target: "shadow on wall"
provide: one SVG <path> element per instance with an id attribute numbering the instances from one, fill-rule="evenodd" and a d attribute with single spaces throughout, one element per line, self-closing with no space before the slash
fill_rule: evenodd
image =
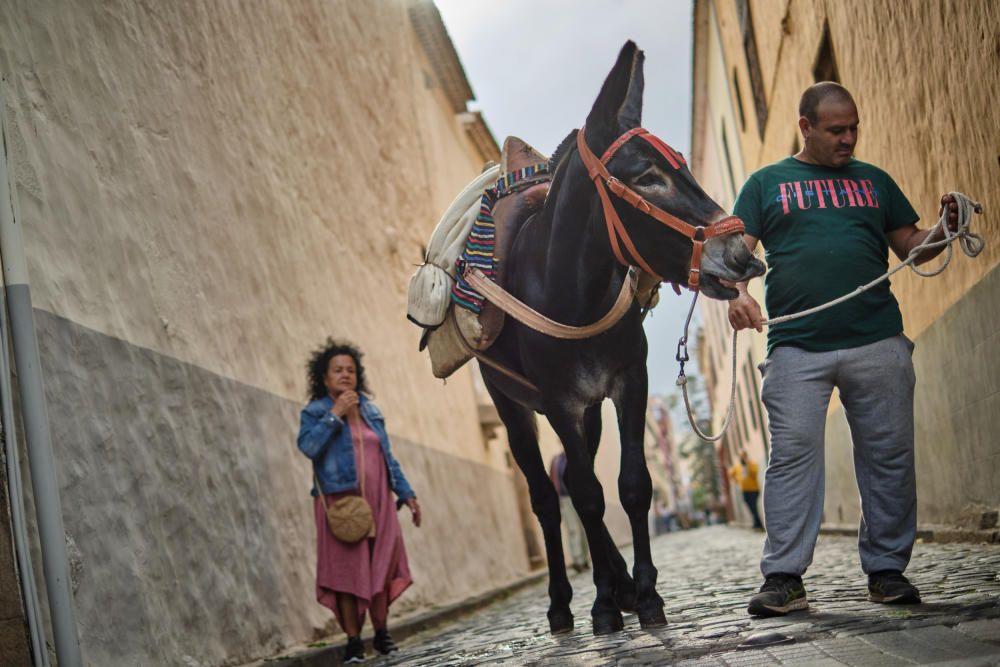
<path id="1" fill-rule="evenodd" d="M 295 446 L 299 412 L 305 401 L 297 403 L 105 335 L 43 311 L 35 311 L 67 532 L 80 550 L 74 585 L 82 649 L 88 660 L 101 666 L 157 662 L 163 655 L 192 656 L 206 665 L 246 661 L 280 652 L 283 648 L 333 634 L 333 616 L 315 601 L 315 540 L 309 462 Z M 417 531 L 405 514 L 400 516 L 415 582 L 392 612 L 448 603 L 500 586 L 524 575 L 529 568 L 519 523 L 502 518 L 517 511 L 510 475 L 394 436 L 393 449 L 422 501 L 426 523 Z"/>

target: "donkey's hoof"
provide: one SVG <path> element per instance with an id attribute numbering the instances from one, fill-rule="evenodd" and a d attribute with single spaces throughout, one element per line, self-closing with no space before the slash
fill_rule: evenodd
<path id="1" fill-rule="evenodd" d="M 651 609 L 638 611 L 639 622 L 642 629 L 651 629 L 666 626 L 667 622 L 665 615 L 662 608 L 655 608 Z"/>
<path id="2" fill-rule="evenodd" d="M 572 614 L 568 609 L 564 611 L 549 612 L 548 617 L 551 634 L 555 635 L 568 633 L 572 631 L 574 626 L 574 619 Z"/>
<path id="3" fill-rule="evenodd" d="M 593 635 L 602 635 L 622 631 L 624 626 L 622 616 L 618 611 L 593 616 Z"/>

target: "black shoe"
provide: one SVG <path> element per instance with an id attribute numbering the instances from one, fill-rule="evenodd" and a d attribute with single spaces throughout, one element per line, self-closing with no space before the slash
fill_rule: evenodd
<path id="1" fill-rule="evenodd" d="M 887 570 L 873 573 L 869 575 L 868 581 L 869 601 L 887 604 L 917 604 L 921 602 L 919 590 L 899 571 L 893 570 Z"/>
<path id="2" fill-rule="evenodd" d="M 758 593 L 752 597 L 748 607 L 748 613 L 752 615 L 765 616 L 781 616 L 793 611 L 804 610 L 808 608 L 807 598 L 805 589 L 799 576 L 781 573 L 776 573 L 768 576 Z"/>
<path id="3" fill-rule="evenodd" d="M 360 636 L 349 637 L 344 652 L 344 664 L 357 664 L 365 661 L 365 651 L 363 643 Z"/>
<path id="4" fill-rule="evenodd" d="M 376 630 L 373 641 L 373 646 L 380 654 L 387 655 L 398 650 L 398 647 L 386 630 Z"/>

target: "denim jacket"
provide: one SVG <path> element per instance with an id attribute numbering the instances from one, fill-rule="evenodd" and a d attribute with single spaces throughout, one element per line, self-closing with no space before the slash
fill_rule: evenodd
<path id="1" fill-rule="evenodd" d="M 297 441 L 299 449 L 313 461 L 313 469 L 325 494 L 359 489 L 352 436 L 349 424 L 332 413 L 333 400 L 328 396 L 311 402 L 302 409 L 300 417 L 300 429 Z M 401 502 L 416 496 L 406 479 L 398 462 L 392 455 L 383 416 L 375 404 L 359 393 L 360 402 L 359 410 L 362 417 L 369 427 L 378 435 L 384 459 L 387 465 L 390 486 Z M 315 483 L 311 494 L 316 496 Z"/>

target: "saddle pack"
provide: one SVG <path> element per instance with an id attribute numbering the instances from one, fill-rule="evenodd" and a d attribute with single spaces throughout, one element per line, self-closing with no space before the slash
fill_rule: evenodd
<path id="1" fill-rule="evenodd" d="M 428 349 L 435 377 L 446 378 L 472 358 L 474 352 L 488 349 L 503 329 L 504 313 L 487 301 L 461 279 L 461 270 L 471 262 L 501 286 L 505 285 L 510 250 L 520 228 L 531 215 L 541 209 L 548 191 L 548 158 L 517 137 L 508 137 L 504 142 L 500 165 L 488 165 L 481 174 L 462 191 L 445 212 L 432 235 L 424 261 L 411 278 L 408 297 L 408 319 L 425 329 L 420 342 L 420 349 Z"/>
<path id="2" fill-rule="evenodd" d="M 412 276 L 409 287 L 407 318 L 424 329 L 419 350 L 428 349 L 434 377 L 446 378 L 479 352 L 489 349 L 503 329 L 505 314 L 500 308 L 488 301 L 465 281 L 462 274 L 467 267 L 476 269 L 506 290 L 511 249 L 520 229 L 544 205 L 550 183 L 548 158 L 517 137 L 508 137 L 503 144 L 500 165 L 490 165 L 458 195 L 446 211 L 432 234 L 424 262 Z M 640 272 L 637 299 L 644 308 L 652 308 L 658 299 L 658 279 Z"/>

